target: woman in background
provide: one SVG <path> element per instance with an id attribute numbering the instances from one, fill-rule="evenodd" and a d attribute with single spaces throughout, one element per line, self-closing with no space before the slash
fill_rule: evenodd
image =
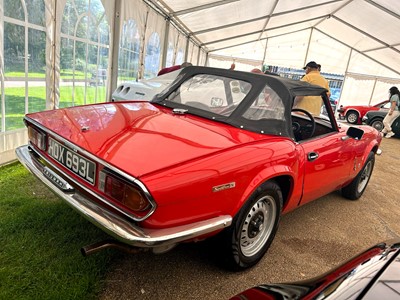
<path id="1" fill-rule="evenodd" d="M 400 98 L 400 92 L 397 87 L 394 86 L 389 89 L 390 97 L 390 101 L 391 105 L 389 110 L 383 121 L 384 127 L 382 131 L 383 134 L 386 134 L 385 138 L 391 138 L 394 134 L 391 126 L 394 121 L 400 114 L 399 110 Z"/>

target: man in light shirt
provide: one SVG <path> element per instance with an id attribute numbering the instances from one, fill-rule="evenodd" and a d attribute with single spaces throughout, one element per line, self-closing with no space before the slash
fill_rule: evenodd
<path id="1" fill-rule="evenodd" d="M 330 91 L 328 81 L 320 74 L 319 69 L 319 65 L 315 61 L 311 61 L 303 68 L 307 74 L 300 80 L 303 81 L 308 82 L 311 84 L 317 85 L 323 87 L 328 90 L 328 97 L 330 97 Z M 294 104 L 294 108 L 304 109 L 314 115 L 319 115 L 321 111 L 322 99 L 320 96 L 306 96 L 302 97 L 297 97 Z"/>

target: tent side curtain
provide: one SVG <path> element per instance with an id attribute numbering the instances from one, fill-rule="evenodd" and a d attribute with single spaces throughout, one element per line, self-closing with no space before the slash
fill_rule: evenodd
<path id="1" fill-rule="evenodd" d="M 385 100 L 388 100 L 389 96 L 389 91 L 390 87 L 395 86 L 400 87 L 400 79 L 372 76 L 361 74 L 348 73 L 345 77 L 340 99 L 340 105 L 374 105 Z"/>

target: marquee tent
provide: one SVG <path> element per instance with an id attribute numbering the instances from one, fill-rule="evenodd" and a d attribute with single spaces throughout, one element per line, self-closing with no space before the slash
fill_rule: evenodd
<path id="1" fill-rule="evenodd" d="M 14 148 L 26 142 L 26 133 L 22 121 L 23 115 L 28 112 L 74 105 L 107 101 L 118 83 L 128 80 L 138 80 L 155 76 L 160 68 L 188 61 L 196 65 L 205 65 L 226 68 L 234 61 L 238 70 L 247 70 L 268 65 L 291 69 L 300 69 L 309 61 L 313 60 L 321 64 L 323 72 L 342 76 L 343 83 L 339 100 L 341 104 L 373 103 L 387 98 L 388 89 L 393 85 L 400 85 L 400 36 L 397 31 L 400 27 L 400 5 L 394 0 L 233 0 L 191 0 L 0 0 L 0 86 L 1 90 L 0 113 L 0 165 L 14 159 Z"/>

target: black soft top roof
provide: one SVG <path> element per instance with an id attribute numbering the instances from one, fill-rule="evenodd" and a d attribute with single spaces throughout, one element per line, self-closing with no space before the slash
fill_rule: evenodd
<path id="1" fill-rule="evenodd" d="M 270 87 L 283 100 L 285 120 L 277 121 L 270 120 L 269 124 L 264 124 L 262 128 L 269 128 L 263 132 L 267 133 L 291 137 L 292 133 L 290 119 L 291 121 L 291 110 L 296 96 L 319 96 L 325 94 L 327 90 L 319 86 L 300 81 L 277 76 L 238 71 L 234 71 L 226 69 L 215 68 L 195 66 L 190 66 L 183 69 L 172 84 L 165 90 L 153 98 L 152 102 L 161 103 L 176 89 L 186 80 L 198 74 L 204 74 L 220 76 L 247 82 L 251 84 L 251 89 L 242 102 L 253 103 L 266 86 Z M 241 104 L 235 113 L 223 121 L 232 125 L 243 128 L 247 128 L 250 130 L 260 131 L 258 127 L 260 124 L 240 118 L 241 113 L 246 106 Z"/>
<path id="2" fill-rule="evenodd" d="M 175 89 L 175 86 L 196 74 L 206 74 L 223 76 L 246 81 L 251 83 L 253 87 L 261 89 L 264 88 L 266 84 L 272 87 L 282 99 L 282 100 L 287 101 L 293 100 L 293 96 L 312 96 L 321 95 L 328 90 L 319 86 L 310 84 L 306 82 L 286 78 L 272 75 L 259 74 L 255 73 L 239 71 L 234 71 L 226 69 L 196 66 L 191 66 L 189 67 L 183 68 L 177 78 L 168 89 Z M 285 94 L 291 98 L 289 99 L 282 97 Z"/>

